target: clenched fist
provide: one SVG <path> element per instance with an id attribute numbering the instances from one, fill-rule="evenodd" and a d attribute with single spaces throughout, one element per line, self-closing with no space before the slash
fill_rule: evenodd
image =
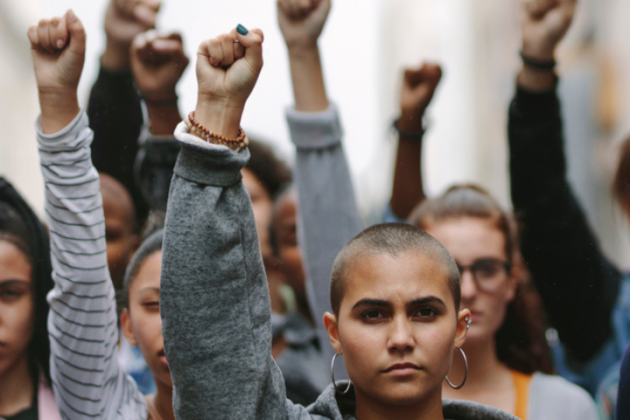
<path id="1" fill-rule="evenodd" d="M 86 36 L 82 24 L 70 9 L 63 17 L 56 17 L 49 20 L 41 20 L 38 25 L 31 26 L 28 31 L 28 36 L 31 43 L 32 56 L 42 112 L 42 125 L 45 133 L 50 133 L 58 131 L 72 121 L 79 111 L 76 91 L 81 75 L 84 63 L 86 44 Z"/>
<path id="2" fill-rule="evenodd" d="M 329 13 L 331 6 L 330 0 L 277 0 L 279 25 L 288 48 L 308 48 L 316 46 L 318 38 L 321 34 Z"/>
<path id="3" fill-rule="evenodd" d="M 113 69 L 124 69 L 129 67 L 129 50 L 132 44 L 133 39 L 139 34 L 151 29 L 155 28 L 158 13 L 161 6 L 161 0 L 110 0 L 106 13 L 104 26 L 107 37 L 107 46 L 101 62 L 105 67 Z"/>
<path id="4" fill-rule="evenodd" d="M 440 65 L 426 64 L 415 70 L 409 69 L 405 70 L 400 98 L 401 116 L 398 122 L 398 128 L 404 132 L 420 132 L 422 129 L 422 119 L 426 109 L 430 103 L 439 84 L 442 76 L 442 71 Z"/>
<path id="5" fill-rule="evenodd" d="M 196 111 L 197 119 L 208 128 L 216 133 L 232 138 L 237 137 L 244 106 L 255 85 L 263 65 L 262 49 L 263 33 L 258 28 L 250 31 L 239 25 L 239 32 L 235 29 L 229 33 L 203 42 L 198 49 L 198 57 L 196 69 L 198 84 L 198 101 Z"/>
<path id="6" fill-rule="evenodd" d="M 148 101 L 158 102 L 176 100 L 176 86 L 190 60 L 185 56 L 181 34 L 176 33 L 166 34 L 155 31 L 151 31 L 137 35 L 131 47 L 131 65 L 134 78 L 137 86 Z"/>
<path id="7" fill-rule="evenodd" d="M 554 61 L 556 47 L 566 34 L 572 22 L 575 12 L 577 0 L 525 0 L 523 17 L 522 21 L 523 53 L 526 57 L 541 61 Z"/>

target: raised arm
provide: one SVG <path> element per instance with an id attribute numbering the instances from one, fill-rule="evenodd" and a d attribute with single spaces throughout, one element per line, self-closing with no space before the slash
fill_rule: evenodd
<path id="1" fill-rule="evenodd" d="M 106 47 L 100 61 L 101 65 L 97 79 L 92 88 L 87 111 L 94 138 L 92 146 L 94 164 L 97 169 L 112 176 L 122 183 L 132 195 L 139 219 L 143 219 L 146 214 L 147 206 L 133 178 L 133 166 L 139 147 L 137 142 L 141 129 L 143 120 L 140 96 L 135 88 L 131 68 L 130 50 L 134 37 L 155 27 L 161 0 L 109 0 L 104 21 L 104 27 L 106 38 Z"/>
<path id="2" fill-rule="evenodd" d="M 390 202 L 390 209 L 394 220 L 384 220 L 390 222 L 397 220 L 407 220 L 415 206 L 425 199 L 422 179 L 421 162 L 422 141 L 424 136 L 425 127 L 423 121 L 426 110 L 432 99 L 442 76 L 442 71 L 439 65 L 425 64 L 418 69 L 405 69 L 400 98 L 400 116 L 395 125 L 398 135 L 398 146 L 396 158 L 392 194 Z"/>
<path id="3" fill-rule="evenodd" d="M 364 229 L 358 210 L 348 167 L 341 141 L 342 131 L 336 107 L 328 102 L 323 80 L 318 41 L 330 9 L 330 0 L 314 0 L 309 3 L 296 0 L 278 0 L 279 23 L 288 48 L 296 107 L 286 110 L 292 140 L 296 146 L 295 180 L 298 192 L 300 221 L 298 230 L 307 276 L 307 291 L 312 314 L 317 323 L 317 330 L 325 359 L 329 361 L 334 353 L 323 323 L 323 314 L 330 310 L 329 288 L 332 265 L 337 254 L 346 243 Z"/>
<path id="4" fill-rule="evenodd" d="M 604 257 L 597 241 L 568 183 L 563 145 L 564 138 L 559 100 L 555 88 L 557 80 L 552 68 L 558 44 L 570 26 L 575 7 L 575 0 L 562 0 L 555 2 L 527 2 L 523 19 L 523 46 L 524 66 L 518 77 L 517 93 L 511 105 L 509 119 L 510 163 L 512 198 L 515 210 L 524 228 L 521 238 L 522 253 L 535 281 L 551 323 L 557 330 L 574 363 L 585 363 L 594 357 L 611 335 L 611 312 L 616 298 L 620 274 Z"/>
<path id="5" fill-rule="evenodd" d="M 199 85 L 198 100 L 193 120 L 178 126 L 176 135 L 182 147 L 176 166 L 168 203 L 161 283 L 161 314 L 166 353 L 174 385 L 173 405 L 178 420 L 287 418 L 287 404 L 283 377 L 271 356 L 271 333 L 269 296 L 250 199 L 241 181 L 241 170 L 250 155 L 242 142 L 226 142 L 230 147 L 220 144 L 219 136 L 230 139 L 238 138 L 241 117 L 245 103 L 255 84 L 262 66 L 262 32 L 255 30 L 249 32 L 239 26 L 240 34 L 235 31 L 202 43 L 198 51 L 197 76 Z"/>
<path id="6" fill-rule="evenodd" d="M 162 33 L 155 30 L 137 35 L 131 47 L 131 66 L 136 85 L 144 98 L 147 112 L 147 117 L 138 141 L 139 148 L 134 167 L 134 174 L 137 185 L 151 210 L 165 211 L 168 193 L 175 163 L 179 152 L 179 145 L 173 134 L 177 125 L 181 120 L 176 91 L 176 86 L 189 62 L 185 54 L 181 35 L 177 33 Z"/>
<path id="7" fill-rule="evenodd" d="M 63 417 L 69 419 L 146 419 L 146 404 L 131 378 L 125 375 L 119 367 L 116 355 L 118 336 L 114 291 L 107 267 L 104 222 L 98 175 L 90 159 L 90 146 L 92 133 L 88 126 L 86 114 L 79 108 L 76 91 L 83 65 L 85 49 L 85 33 L 80 22 L 70 10 L 64 17 L 44 20 L 29 29 L 28 35 L 31 42 L 34 67 L 38 86 L 41 114 L 38 124 L 38 144 L 46 196 L 45 211 L 51 238 L 51 252 L 55 287 L 48 297 L 51 309 L 48 321 L 51 349 L 51 374 L 56 398 Z"/>

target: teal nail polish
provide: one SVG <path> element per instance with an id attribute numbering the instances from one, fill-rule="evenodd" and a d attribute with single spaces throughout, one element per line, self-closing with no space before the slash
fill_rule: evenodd
<path id="1" fill-rule="evenodd" d="M 248 34 L 249 33 L 248 29 L 243 26 L 242 24 L 238 24 L 236 28 L 238 33 L 244 36 Z"/>

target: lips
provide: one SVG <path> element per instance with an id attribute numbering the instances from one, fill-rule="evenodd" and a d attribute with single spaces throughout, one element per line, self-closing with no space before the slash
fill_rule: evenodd
<path id="1" fill-rule="evenodd" d="M 386 373 L 394 372 L 396 373 L 407 372 L 407 371 L 411 372 L 422 369 L 420 367 L 412 363 L 399 363 L 391 366 L 384 371 Z"/>

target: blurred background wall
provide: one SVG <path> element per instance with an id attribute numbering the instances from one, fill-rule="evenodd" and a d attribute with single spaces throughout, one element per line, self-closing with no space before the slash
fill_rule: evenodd
<path id="1" fill-rule="evenodd" d="M 336 0 L 321 42 L 329 97 L 340 107 L 345 133 L 346 149 L 362 211 L 369 222 L 377 222 L 390 192 L 395 141 L 389 128 L 396 115 L 401 71 L 404 66 L 415 66 L 426 60 L 442 63 L 445 74 L 429 113 L 430 127 L 424 146 L 425 183 L 428 195 L 438 194 L 454 182 L 476 182 L 490 190 L 504 205 L 509 205 L 506 136 L 507 109 L 520 63 L 518 57 L 520 0 Z M 616 164 L 616 146 L 630 131 L 630 38 L 630 3 L 626 0 L 581 0 L 577 19 L 561 51 L 561 87 L 566 123 L 570 178 L 609 257 L 630 268 L 630 227 L 624 222 L 610 196 L 609 183 Z M 37 160 L 33 127 L 38 108 L 26 30 L 40 18 L 59 14 L 72 7 L 88 30 L 88 49 L 85 69 L 80 88 L 80 100 L 84 106 L 98 69 L 98 60 L 105 42 L 102 23 L 107 0 L 0 0 L 0 156 L 0 173 L 10 179 L 41 214 L 43 207 L 43 186 Z M 182 32 L 188 56 L 194 58 L 198 42 L 231 29 L 238 23 L 265 30 L 265 68 L 245 111 L 243 127 L 274 144 L 280 155 L 291 161 L 292 151 L 282 110 L 293 102 L 286 53 L 276 21 L 275 0 L 164 0 L 158 27 Z M 180 108 L 184 113 L 195 108 L 196 92 L 193 60 L 179 86 Z"/>

